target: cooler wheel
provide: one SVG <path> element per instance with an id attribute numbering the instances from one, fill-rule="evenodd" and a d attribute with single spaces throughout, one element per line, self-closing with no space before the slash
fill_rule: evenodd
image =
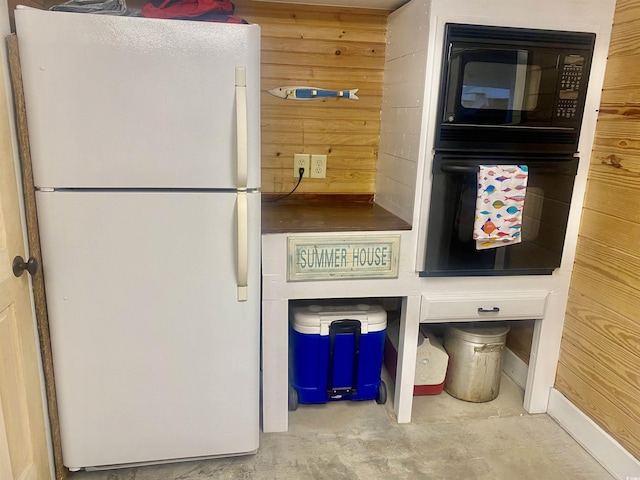
<path id="1" fill-rule="evenodd" d="M 377 395 L 375 399 L 376 403 L 379 404 L 385 404 L 387 399 L 387 393 L 386 384 L 381 379 L 378 389 Z"/>
<path id="2" fill-rule="evenodd" d="M 293 386 L 289 385 L 288 398 L 288 410 L 291 411 L 296 411 L 298 407 L 299 404 L 298 399 L 298 395 L 297 391 Z M 386 398 L 386 394 L 385 392 L 385 396 Z"/>

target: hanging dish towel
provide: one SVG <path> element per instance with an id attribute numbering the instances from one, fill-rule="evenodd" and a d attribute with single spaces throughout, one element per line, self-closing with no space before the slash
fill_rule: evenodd
<path id="1" fill-rule="evenodd" d="M 478 174 L 478 185 L 473 238 L 476 240 L 476 249 L 479 250 L 521 243 L 522 212 L 524 205 L 528 175 L 528 169 L 526 165 L 481 165 Z"/>

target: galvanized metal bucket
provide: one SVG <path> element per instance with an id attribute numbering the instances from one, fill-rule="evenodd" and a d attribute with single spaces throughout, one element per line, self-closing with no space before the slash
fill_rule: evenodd
<path id="1" fill-rule="evenodd" d="M 501 323 L 483 323 L 449 326 L 445 332 L 444 345 L 445 349 L 449 355 L 449 364 L 444 386 L 444 390 L 455 398 L 471 402 L 486 402 L 495 399 L 499 394 L 503 352 L 505 344 L 509 326 Z"/>

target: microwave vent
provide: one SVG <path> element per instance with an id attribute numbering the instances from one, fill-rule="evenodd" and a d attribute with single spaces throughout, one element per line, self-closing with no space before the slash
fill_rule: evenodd
<path id="1" fill-rule="evenodd" d="M 448 39 L 481 41 L 487 43 L 504 42 L 508 42 L 532 44 L 556 44 L 573 45 L 591 48 L 595 42 L 595 34 L 591 33 L 558 31 L 501 27 L 455 24 L 448 24 Z"/>
<path id="2" fill-rule="evenodd" d="M 549 146 L 556 146 L 563 150 L 575 150 L 579 139 L 577 132 L 562 132 L 542 130 L 510 131 L 498 128 L 451 127 L 443 125 L 440 130 L 435 149 L 454 150 L 476 149 L 480 146 L 501 150 L 508 141 L 508 145 L 536 145 L 541 146 L 543 150 L 549 150 Z"/>

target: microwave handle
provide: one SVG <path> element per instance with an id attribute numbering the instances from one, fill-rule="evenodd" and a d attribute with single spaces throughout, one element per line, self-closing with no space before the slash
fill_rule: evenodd
<path id="1" fill-rule="evenodd" d="M 441 166 L 441 170 L 446 173 L 476 173 L 479 171 L 479 167 L 476 165 L 452 165 L 449 164 Z"/>

